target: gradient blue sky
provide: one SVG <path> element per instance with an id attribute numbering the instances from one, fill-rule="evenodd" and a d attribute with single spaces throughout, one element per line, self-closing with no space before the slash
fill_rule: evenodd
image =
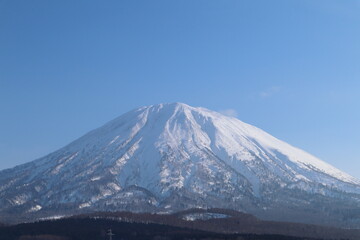
<path id="1" fill-rule="evenodd" d="M 0 169 L 8 168 L 37 158 L 56 150 L 89 131 L 135 107 L 165 102 L 183 102 L 193 106 L 199 106 L 236 115 L 241 120 L 259 127 L 275 136 L 307 151 L 335 166 L 355 176 L 360 178 L 360 0 L 312 0 L 214 1 L 210 0 L 154 1 L 82 1 L 66 0 L 58 1 L 38 0 L 28 1 L 0 0 Z"/>

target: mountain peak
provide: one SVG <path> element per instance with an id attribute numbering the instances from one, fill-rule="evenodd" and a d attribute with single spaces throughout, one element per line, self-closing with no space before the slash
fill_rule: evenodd
<path id="1" fill-rule="evenodd" d="M 173 102 L 171 103 L 167 103 L 157 104 L 160 105 L 166 105 L 177 108 L 179 107 L 184 108 L 193 108 L 189 105 L 181 102 Z"/>
<path id="2" fill-rule="evenodd" d="M 174 102 L 172 103 L 164 103 L 146 106 L 147 107 L 141 107 L 135 110 L 135 111 L 138 110 L 150 109 L 153 111 L 161 114 L 162 113 L 170 112 L 189 111 L 201 111 L 201 108 L 193 107 L 187 104 L 179 102 Z"/>

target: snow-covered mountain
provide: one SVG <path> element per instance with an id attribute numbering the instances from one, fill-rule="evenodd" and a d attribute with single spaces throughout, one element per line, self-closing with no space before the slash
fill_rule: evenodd
<path id="1" fill-rule="evenodd" d="M 198 108 L 179 103 L 146 106 L 131 111 L 92 131 L 61 149 L 42 158 L 10 169 L 0 171 L 0 220 L 21 220 L 94 211 L 115 211 L 122 210 L 168 212 L 192 208 L 229 208 L 254 214 L 259 217 L 266 219 L 347 226 L 348 227 L 360 226 L 360 181 L 309 154 L 278 139 L 255 127 L 238 120 L 204 108 Z"/>

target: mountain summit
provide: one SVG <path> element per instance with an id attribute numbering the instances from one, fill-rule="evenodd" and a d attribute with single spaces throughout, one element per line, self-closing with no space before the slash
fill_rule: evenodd
<path id="1" fill-rule="evenodd" d="M 265 219 L 348 226 L 360 226 L 360 181 L 311 155 L 282 141 L 255 127 L 238 120 L 204 108 L 192 107 L 182 103 L 173 103 L 142 107 L 129 112 L 96 129 L 57 151 L 37 160 L 9 169 L 0 171 L 0 221 L 23 221 L 29 219 L 94 211 L 115 211 L 120 210 L 162 212 L 169 212 L 191 208 L 228 208 L 250 213 Z"/>

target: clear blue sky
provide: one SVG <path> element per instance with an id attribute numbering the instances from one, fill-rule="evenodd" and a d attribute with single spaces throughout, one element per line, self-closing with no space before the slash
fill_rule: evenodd
<path id="1" fill-rule="evenodd" d="M 59 1 L 37 0 L 30 1 L 0 0 L 0 169 L 12 167 L 18 164 L 30 161 L 54 151 L 89 131 L 135 107 L 165 102 L 182 102 L 195 106 L 201 106 L 214 110 L 231 112 L 244 121 L 259 127 L 275 136 L 307 151 L 360 179 L 360 0 L 312 0 L 214 1 L 210 0 L 154 1 L 83 1 L 65 0 Z"/>

